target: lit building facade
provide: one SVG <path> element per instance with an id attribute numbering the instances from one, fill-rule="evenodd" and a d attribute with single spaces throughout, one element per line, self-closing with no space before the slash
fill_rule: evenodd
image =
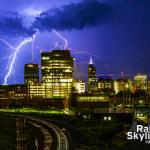
<path id="1" fill-rule="evenodd" d="M 43 84 L 39 84 L 37 85 L 28 85 L 28 94 L 30 98 L 45 98 L 46 97 L 45 93 L 46 95 L 45 89 L 45 85 Z"/>
<path id="2" fill-rule="evenodd" d="M 54 50 L 50 52 L 42 52 L 41 55 L 41 68 L 42 86 L 45 90 L 45 98 L 52 98 L 56 99 L 61 98 L 67 98 L 67 100 L 70 96 L 72 91 L 73 81 L 73 56 L 72 58 L 69 50 Z"/>
<path id="3" fill-rule="evenodd" d="M 113 94 L 114 90 L 113 81 L 111 77 L 107 76 L 99 76 L 101 77 L 89 78 L 89 93 L 98 94 L 106 94 L 110 95 L 108 94 Z"/>
<path id="4" fill-rule="evenodd" d="M 76 99 L 77 107 L 82 108 L 89 108 L 91 109 L 92 108 L 96 113 L 97 109 L 95 108 L 100 108 L 100 111 L 104 113 L 109 111 L 109 96 L 103 95 L 99 95 L 95 94 L 97 95 L 93 94 L 95 95 L 91 94 L 81 94 L 79 95 L 78 95 Z"/>
<path id="5" fill-rule="evenodd" d="M 111 77 L 109 76 L 100 76 L 98 79 L 98 89 L 99 93 L 104 94 L 109 94 L 107 95 L 112 94 L 113 94 L 114 90 L 113 81 Z"/>
<path id="6" fill-rule="evenodd" d="M 88 91 L 89 93 L 96 92 L 98 88 L 98 78 L 96 78 L 96 69 L 93 63 L 92 58 L 93 57 L 90 57 L 90 61 L 88 67 Z"/>
<path id="7" fill-rule="evenodd" d="M 89 78 L 88 81 L 88 93 L 98 93 L 98 86 L 99 80 L 96 76 L 95 78 Z"/>
<path id="8" fill-rule="evenodd" d="M 28 98 L 29 95 L 27 94 L 29 93 L 28 89 L 28 85 L 26 84 L 15 84 L 11 85 L 0 85 L 0 98 L 4 98 L 17 99 L 15 98 L 19 99 Z"/>
<path id="9" fill-rule="evenodd" d="M 147 75 L 137 74 L 134 78 L 134 83 L 136 87 L 136 89 L 147 90 Z"/>
<path id="10" fill-rule="evenodd" d="M 76 80 L 74 84 L 75 92 L 80 94 L 81 93 L 85 93 L 85 81 L 81 80 Z"/>
<path id="11" fill-rule="evenodd" d="M 25 84 L 35 85 L 39 84 L 39 69 L 38 64 L 33 64 L 29 63 L 31 64 L 25 64 L 24 69 L 24 80 Z"/>
<path id="12" fill-rule="evenodd" d="M 91 57 L 90 58 L 90 62 L 88 66 L 88 78 L 92 78 L 96 77 L 96 69 L 94 65 Z"/>
<path id="13" fill-rule="evenodd" d="M 121 79 L 114 80 L 114 85 L 113 83 L 114 89 L 114 90 L 116 94 L 122 91 L 131 91 L 133 93 L 134 92 L 134 88 L 133 83 L 131 80 L 123 78 L 119 78 Z"/>

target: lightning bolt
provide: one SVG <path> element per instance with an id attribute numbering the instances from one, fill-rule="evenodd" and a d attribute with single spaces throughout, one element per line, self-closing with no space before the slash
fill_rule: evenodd
<path id="1" fill-rule="evenodd" d="M 35 34 L 33 36 L 32 47 L 31 51 L 32 59 L 32 64 L 34 61 L 34 56 L 35 58 L 34 53 L 34 43 L 38 33 L 39 33 L 39 30 L 37 29 L 35 29 Z"/>
<path id="2" fill-rule="evenodd" d="M 4 58 L 0 59 L 0 63 L 1 62 L 7 59 L 10 60 L 12 56 L 13 58 L 13 55 L 12 55 L 8 56 L 10 57 L 2 57 Z"/>
<path id="3" fill-rule="evenodd" d="M 13 50 L 13 54 L 10 55 L 10 56 L 2 58 L 1 60 L 0 58 L 0 62 L 5 60 L 8 59 L 8 63 L 5 69 L 5 71 L 8 71 L 4 79 L 4 83 L 3 83 L 4 85 L 8 83 L 8 79 L 12 73 L 13 77 L 14 75 L 14 83 L 15 81 L 15 77 L 14 70 L 13 70 L 16 59 L 17 56 L 19 51 L 21 50 L 21 48 L 27 44 L 32 42 L 32 47 L 31 51 L 32 57 L 32 63 L 34 60 L 34 43 L 36 36 L 38 32 L 38 30 L 36 30 L 36 31 L 32 38 L 31 37 L 26 39 L 20 43 L 17 47 L 12 46 L 10 43 L 3 39 L 0 39 L 0 41 L 4 43 L 7 47 Z M 110 59 L 110 57 L 101 57 L 101 58 L 96 55 L 97 54 L 91 53 L 88 51 L 80 51 L 76 50 L 72 51 L 71 49 L 69 50 L 73 52 L 72 53 L 76 54 L 80 54 L 89 55 L 91 58 L 91 56 L 96 58 L 97 60 L 102 61 L 107 60 L 105 59 Z M 68 40 L 66 39 L 55 30 L 53 28 L 51 31 L 53 32 L 60 38 L 64 41 L 64 44 L 63 48 L 66 49 L 68 48 Z M 54 46 L 55 48 L 59 46 L 57 42 L 56 42 Z M 114 59 L 120 59 L 118 58 L 111 58 Z"/>
<path id="4" fill-rule="evenodd" d="M 91 57 L 93 57 L 100 61 L 106 60 L 105 59 L 105 57 L 101 58 L 99 57 L 95 54 L 89 52 L 76 50 L 71 50 L 72 54 L 80 54 L 87 55 Z M 101 51 L 101 53 L 102 53 L 102 52 Z"/>
<path id="5" fill-rule="evenodd" d="M 88 52 L 82 51 L 81 51 L 75 50 L 77 51 L 72 51 L 72 53 L 77 54 L 85 54 L 90 56 L 91 58 L 91 56 L 96 58 L 96 59 L 100 61 L 103 61 L 109 58 L 107 57 L 100 58 L 96 55 Z M 52 33 L 53 32 L 64 41 L 65 45 L 64 43 L 64 49 L 67 49 L 68 47 L 68 40 L 63 37 L 63 36 L 59 34 L 61 33 L 59 33 L 54 29 L 52 29 Z M 58 45 L 57 41 L 54 46 L 55 49 Z M 70 48 L 69 48 L 70 50 L 72 49 Z"/>
<path id="6" fill-rule="evenodd" d="M 89 55 L 91 57 L 95 57 L 96 59 L 100 61 L 104 61 L 108 59 L 110 59 L 112 58 L 110 57 L 100 57 L 102 58 L 99 57 L 95 54 L 83 51 L 81 51 L 75 50 L 77 51 L 72 51 L 72 53 L 77 54 L 82 54 Z M 68 40 L 66 39 L 61 35 L 60 36 L 60 32 L 59 34 L 55 29 L 52 29 L 52 33 L 53 32 L 64 41 L 65 45 L 64 43 L 64 49 L 67 49 L 68 47 Z M 56 48 L 58 45 L 57 41 L 54 46 Z M 118 59 L 119 58 L 115 58 L 113 56 L 112 59 Z M 72 49 L 70 48 L 69 48 L 70 50 Z M 103 52 L 102 50 L 101 53 Z"/>
<path id="7" fill-rule="evenodd" d="M 54 42 L 52 45 L 55 47 L 50 50 L 52 50 L 60 47 L 58 43 L 59 42 Z M 62 49 L 62 48 L 61 47 L 61 49 Z"/>
<path id="8" fill-rule="evenodd" d="M 58 47 L 58 43 L 56 41 L 54 44 L 55 49 L 56 48 Z"/>
<path id="9" fill-rule="evenodd" d="M 60 36 L 60 32 L 59 34 L 56 30 L 52 29 L 52 33 L 53 32 L 64 41 L 65 45 L 64 43 L 64 49 L 67 49 L 68 47 L 68 43 L 67 39 L 65 39 L 61 34 Z"/>
<path id="10" fill-rule="evenodd" d="M 29 39 L 26 39 L 20 43 L 18 47 L 17 47 L 15 51 L 11 62 L 10 63 L 9 69 L 5 77 L 3 85 L 6 85 L 7 83 L 8 78 L 12 72 L 14 63 L 15 63 L 16 58 L 19 51 L 22 47 L 33 40 L 32 38 L 27 38 Z"/>
<path id="11" fill-rule="evenodd" d="M 4 81 L 3 85 L 6 85 L 9 77 L 11 74 L 12 73 L 14 77 L 14 82 L 15 80 L 15 76 L 13 68 L 14 67 L 14 63 L 15 63 L 18 52 L 20 51 L 23 46 L 29 43 L 34 41 L 34 40 L 36 37 L 38 30 L 37 30 L 35 34 L 34 34 L 32 38 L 30 37 L 21 42 L 16 48 L 11 45 L 10 43 L 3 39 L 0 39 L 1 43 L 2 42 L 11 49 L 15 50 L 15 52 L 9 56 L 7 57 L 2 58 L 0 61 L 0 62 L 6 59 L 10 60 L 9 61 L 7 65 L 6 70 L 8 69 L 8 71 L 4 79 Z M 32 44 L 32 60 L 34 59 L 33 44 L 33 42 Z"/>
<path id="12" fill-rule="evenodd" d="M 8 63 L 5 69 L 3 70 L 6 71 L 9 67 L 9 65 L 8 65 L 14 54 L 9 55 L 11 56 L 3 57 L 4 58 L 0 59 L 0 63 L 1 62 L 8 59 Z M 15 50 L 15 47 L 14 47 L 5 40 L 4 39 L 0 39 L 0 41 L 4 43 L 5 45 L 11 49 Z M 14 77 L 14 72 L 13 75 Z"/>
<path id="13" fill-rule="evenodd" d="M 75 50 L 77 51 L 72 51 L 72 53 L 77 54 L 85 54 L 90 56 L 91 58 L 91 56 L 96 58 L 96 59 L 100 61 L 103 61 L 110 58 L 106 57 L 101 58 L 94 54 L 87 52 L 83 51 L 79 51 Z M 52 29 L 52 33 L 53 32 L 64 41 L 65 45 L 64 43 L 64 49 L 67 49 L 68 47 L 68 40 L 66 39 L 61 35 L 60 36 L 60 32 L 59 34 L 55 29 Z M 58 45 L 57 41 L 54 46 L 56 48 Z M 70 49 L 71 51 L 71 48 Z"/>
<path id="14" fill-rule="evenodd" d="M 14 47 L 5 40 L 4 39 L 0 39 L 0 41 L 4 43 L 5 45 L 6 43 L 6 47 L 7 46 L 11 49 L 15 50 L 15 47 Z"/>
<path id="15" fill-rule="evenodd" d="M 32 54 L 32 61 L 31 61 L 33 64 L 34 60 L 34 40 L 32 43 L 31 56 Z"/>
<path id="16" fill-rule="evenodd" d="M 93 53 L 92 53 L 85 51 L 74 50 L 70 49 L 72 54 L 80 54 L 87 55 L 91 57 L 96 58 L 96 60 L 100 61 L 104 61 L 112 59 L 113 61 L 113 59 L 117 60 L 121 60 L 124 58 L 116 57 L 108 56 L 104 56 L 103 52 L 105 51 L 102 51 L 98 53 L 101 54 L 101 57 L 98 56 L 96 52 L 95 54 Z"/>

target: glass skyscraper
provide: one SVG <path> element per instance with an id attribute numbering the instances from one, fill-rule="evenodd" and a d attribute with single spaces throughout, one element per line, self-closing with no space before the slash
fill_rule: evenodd
<path id="1" fill-rule="evenodd" d="M 42 83 L 41 83 L 45 88 L 45 98 L 64 98 L 68 99 L 70 96 L 72 90 L 73 78 L 73 56 L 72 58 L 69 50 L 54 50 L 50 52 L 42 52 L 41 55 L 41 78 Z"/>

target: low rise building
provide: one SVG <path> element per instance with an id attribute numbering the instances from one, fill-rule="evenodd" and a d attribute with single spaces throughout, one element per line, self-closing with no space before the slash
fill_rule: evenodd
<path id="1" fill-rule="evenodd" d="M 137 74 L 134 78 L 134 83 L 136 87 L 137 90 L 140 90 L 138 89 L 143 90 L 147 90 L 147 83 L 148 79 L 147 81 L 147 75 L 143 74 Z"/>
<path id="2" fill-rule="evenodd" d="M 85 93 L 85 81 L 81 80 L 75 80 L 74 86 L 75 90 L 76 93 L 80 94 L 81 93 Z"/>

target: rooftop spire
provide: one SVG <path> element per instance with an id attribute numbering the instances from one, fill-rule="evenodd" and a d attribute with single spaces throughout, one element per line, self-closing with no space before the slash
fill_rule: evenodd
<path id="1" fill-rule="evenodd" d="M 90 56 L 90 60 L 89 64 L 93 64 L 92 56 L 91 58 Z"/>

